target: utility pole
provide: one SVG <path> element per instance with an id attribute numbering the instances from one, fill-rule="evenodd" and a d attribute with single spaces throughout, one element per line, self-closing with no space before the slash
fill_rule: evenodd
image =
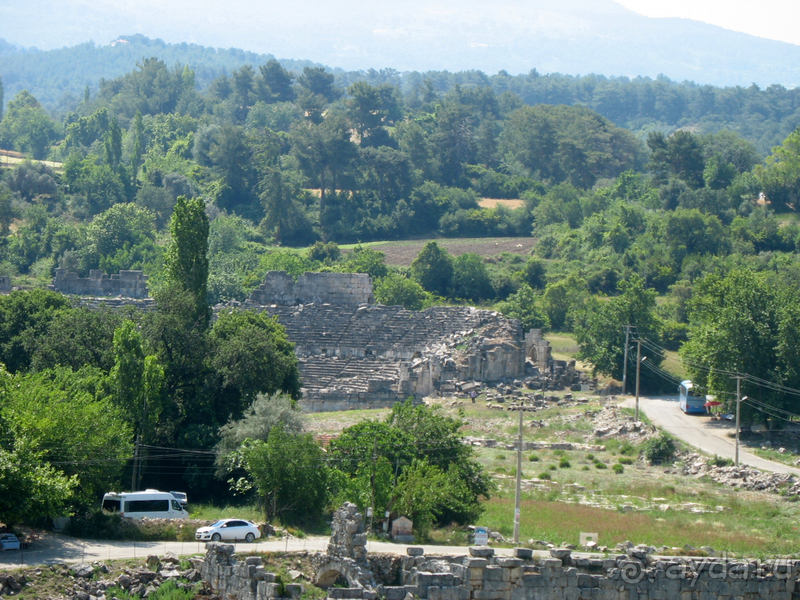
<path id="1" fill-rule="evenodd" d="M 740 392 L 740 384 L 742 377 L 738 375 L 735 377 L 736 381 L 736 421 L 735 444 L 735 466 L 739 467 L 739 447 L 740 425 L 740 407 L 742 399 Z"/>
<path id="2" fill-rule="evenodd" d="M 627 391 L 626 385 L 627 375 L 628 351 L 629 347 L 629 338 L 631 326 L 626 324 L 625 339 L 624 355 L 623 370 L 623 376 L 622 380 L 623 386 L 622 390 L 623 396 Z"/>
<path id="3" fill-rule="evenodd" d="M 514 528 L 514 543 L 519 544 L 521 509 L 521 486 L 522 464 L 523 428 L 523 412 L 521 404 L 517 409 L 519 413 L 519 424 L 517 450 L 516 488 L 515 501 Z"/>
<path id="4" fill-rule="evenodd" d="M 139 467 L 139 455 L 140 439 L 138 431 L 135 442 L 132 477 L 131 486 L 131 491 L 133 492 L 137 491 L 138 475 L 137 471 Z"/>
<path id="5" fill-rule="evenodd" d="M 637 352 L 636 375 L 635 409 L 635 421 L 639 422 L 639 404 L 640 382 L 640 368 L 642 360 L 641 359 L 641 339 L 637 339 Z"/>

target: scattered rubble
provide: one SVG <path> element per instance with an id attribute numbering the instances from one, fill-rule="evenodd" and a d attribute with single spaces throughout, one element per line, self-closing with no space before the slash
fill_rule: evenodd
<path id="1" fill-rule="evenodd" d="M 614 405 L 605 407 L 595 416 L 593 438 L 612 438 L 626 440 L 633 442 L 640 443 L 657 434 L 657 429 L 633 418 L 625 414 Z"/>
<path id="2" fill-rule="evenodd" d="M 746 465 L 734 466 L 718 466 L 713 463 L 715 459 L 706 457 L 694 452 L 686 452 L 680 458 L 683 465 L 678 472 L 695 478 L 708 477 L 718 483 L 735 488 L 756 491 L 763 491 L 780 494 L 791 497 L 800 497 L 800 479 L 794 475 L 766 472 Z"/>

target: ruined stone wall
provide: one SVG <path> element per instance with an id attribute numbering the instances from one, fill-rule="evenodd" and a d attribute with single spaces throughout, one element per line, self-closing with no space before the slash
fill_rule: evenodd
<path id="1" fill-rule="evenodd" d="M 408 593 L 426 600 L 598 600 L 663 600 L 670 599 L 703 600 L 753 600 L 766 598 L 786 600 L 794 600 L 800 597 L 796 590 L 797 564 L 793 561 L 769 565 L 745 562 L 709 561 L 705 559 L 655 559 L 649 555 L 632 552 L 622 556 L 603 558 L 572 558 L 569 551 L 555 550 L 563 558 L 532 559 L 530 550 L 518 549 L 516 558 L 495 557 L 491 548 L 473 548 L 469 557 L 437 557 L 411 556 L 404 558 L 403 575 L 404 586 L 377 588 L 378 594 L 389 600 L 401 600 Z"/>
<path id="2" fill-rule="evenodd" d="M 281 585 L 276 574 L 266 572 L 261 557 L 248 557 L 244 560 L 239 560 L 234 553 L 234 546 L 221 543 L 211 542 L 206 544 L 207 552 L 200 570 L 203 578 L 223 598 L 231 598 L 239 600 L 270 600 L 276 598 L 299 598 L 303 592 L 303 586 L 296 584 Z"/>
<path id="3" fill-rule="evenodd" d="M 351 306 L 374 303 L 371 279 L 367 274 L 349 273 L 306 272 L 295 281 L 291 275 L 282 271 L 271 271 L 266 274 L 264 282 L 251 294 L 247 302 L 256 305 L 277 304 L 281 305 L 328 304 Z"/>
<path id="4" fill-rule="evenodd" d="M 306 411 L 339 410 L 369 406 L 373 408 L 389 407 L 398 401 L 411 397 L 421 398 L 436 392 L 444 384 L 458 380 L 497 381 L 522 377 L 525 373 L 525 356 L 522 330 L 518 321 L 506 319 L 495 312 L 466 307 L 439 307 L 418 311 L 380 305 L 362 306 L 312 304 L 292 306 L 273 304 L 257 306 L 250 302 L 244 306 L 272 314 L 286 328 L 288 339 L 296 344 L 304 387 L 301 405 Z"/>
<path id="5" fill-rule="evenodd" d="M 533 558 L 531 549 L 516 549 L 516 557 L 496 557 L 492 548 L 470 548 L 470 556 L 425 556 L 421 548 L 408 548 L 408 555 L 400 558 L 399 573 L 391 572 L 396 561 L 380 555 L 370 555 L 370 564 L 384 564 L 383 577 L 388 580 L 400 579 L 401 585 L 388 585 L 379 581 L 374 588 L 370 585 L 328 589 L 329 598 L 404 600 L 408 595 L 425 600 L 761 600 L 799 600 L 798 561 L 791 560 L 773 563 L 741 560 L 658 558 L 633 552 L 615 557 L 597 558 L 575 558 L 566 550 L 554 550 L 559 557 Z M 242 600 L 266 600 L 274 589 L 268 586 L 269 574 L 265 574 L 257 557 L 238 562 L 232 555 L 221 552 L 215 543 L 210 545 L 202 575 L 224 597 Z"/>
<path id="6" fill-rule="evenodd" d="M 89 278 L 80 278 L 77 273 L 70 272 L 62 268 L 56 268 L 53 283 L 49 289 L 69 295 L 92 296 L 119 296 L 131 298 L 143 299 L 148 297 L 147 277 L 142 271 L 130 270 L 122 270 L 117 274 L 109 276 L 99 270 L 91 270 Z"/>

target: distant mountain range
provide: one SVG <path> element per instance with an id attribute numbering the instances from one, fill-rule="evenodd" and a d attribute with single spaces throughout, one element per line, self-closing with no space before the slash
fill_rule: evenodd
<path id="1" fill-rule="evenodd" d="M 531 71 L 635 77 L 665 75 L 675 81 L 688 80 L 720 86 L 781 84 L 790 88 L 800 84 L 800 46 L 756 37 L 689 20 L 645 18 L 610 0 L 499 0 L 490 2 L 443 0 L 434 3 L 418 0 L 390 3 L 367 0 L 296 0 L 291 3 L 195 0 L 141 0 L 125 3 L 97 0 L 32 0 L 0 4 L 0 37 L 14 44 L 0 42 L 0 73 L 6 88 L 6 103 L 16 89 L 57 85 L 68 94 L 82 93 L 83 85 L 97 86 L 96 74 L 110 79 L 132 69 L 141 57 L 155 55 L 169 63 L 180 62 L 201 70 L 231 69 L 245 62 L 265 62 L 270 56 L 306 60 L 348 70 L 391 68 L 401 71 L 480 70 L 490 74 L 503 70 L 513 74 Z M 149 41 L 145 49 L 125 42 L 110 46 L 120 33 L 135 31 L 172 42 Z M 57 81 L 36 81 L 35 71 L 48 78 L 57 73 Z M 29 67 L 43 61 L 59 66 L 43 69 Z M 221 51 L 213 48 L 234 47 L 247 49 Z M 66 46 L 63 50 L 36 51 L 29 48 L 53 49 Z M 95 64 L 82 66 L 84 59 Z"/>

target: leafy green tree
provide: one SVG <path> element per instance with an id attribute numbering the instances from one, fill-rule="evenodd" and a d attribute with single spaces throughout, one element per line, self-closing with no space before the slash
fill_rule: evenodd
<path id="1" fill-rule="evenodd" d="M 65 165 L 65 180 L 70 187 L 70 191 L 80 195 L 76 203 L 81 205 L 86 215 L 91 216 L 103 212 L 115 204 L 124 202 L 128 199 L 125 184 L 117 173 L 107 164 L 99 165 L 91 158 L 80 161 L 77 154 L 72 154 Z"/>
<path id="2" fill-rule="evenodd" d="M 452 284 L 453 274 L 453 260 L 450 254 L 445 250 L 440 248 L 435 241 L 429 241 L 412 263 L 411 268 L 412 277 L 427 291 L 446 297 Z"/>
<path id="3" fill-rule="evenodd" d="M 110 373 L 109 382 L 113 400 L 135 427 L 137 438 L 154 437 L 153 435 L 145 436 L 142 432 L 151 432 L 158 421 L 161 410 L 161 384 L 159 380 L 163 378 L 163 370 L 159 367 L 154 356 L 148 365 L 144 352 L 141 335 L 134 322 L 126 319 L 114 332 L 114 349 L 115 363 Z M 151 390 L 145 384 L 147 379 Z M 152 373 L 146 373 L 149 367 Z"/>
<path id="4" fill-rule="evenodd" d="M 209 224 L 203 201 L 199 197 L 188 200 L 182 196 L 177 200 L 170 225 L 171 241 L 164 258 L 164 266 L 168 282 L 190 295 L 194 306 L 192 314 L 187 315 L 203 329 L 207 328 L 210 318 L 210 308 L 207 303 L 208 258 L 207 256 L 208 246 Z"/>
<path id="5" fill-rule="evenodd" d="M 18 376 L 8 388 L 0 414 L 16 439 L 32 441 L 32 451 L 42 451 L 42 460 L 53 465 L 68 478 L 75 477 L 79 483 L 75 490 L 74 500 L 81 505 L 89 505 L 117 485 L 126 461 L 131 457 L 131 431 L 120 410 L 103 396 L 104 373 L 86 366 L 77 372 L 63 367 L 31 375 Z"/>
<path id="6" fill-rule="evenodd" d="M 338 245 L 334 242 L 323 243 L 318 241 L 309 248 L 307 258 L 312 261 L 329 265 L 338 261 L 341 256 L 341 251 Z"/>
<path id="7" fill-rule="evenodd" d="M 529 285 L 523 284 L 518 291 L 510 295 L 507 300 L 499 303 L 494 307 L 508 318 L 517 319 L 521 322 L 524 332 L 535 328 L 537 329 L 548 330 L 550 326 L 549 318 L 541 306 L 541 296 L 538 296 Z"/>
<path id="8" fill-rule="evenodd" d="M 449 482 L 444 472 L 436 466 L 430 464 L 426 461 L 415 460 L 403 473 L 398 482 L 398 497 L 394 508 L 398 515 L 407 515 L 411 518 L 418 536 L 425 539 L 435 521 L 440 515 L 440 510 L 448 496 Z"/>
<path id="9" fill-rule="evenodd" d="M 303 72 L 297 79 L 297 83 L 306 93 L 323 97 L 328 102 L 332 102 L 340 97 L 343 92 L 334 86 L 334 76 L 326 72 L 323 67 L 313 67 L 305 66 Z"/>
<path id="10" fill-rule="evenodd" d="M 318 524 L 327 505 L 327 489 L 328 471 L 323 450 L 310 433 L 293 435 L 284 430 L 283 426 L 279 424 L 272 428 L 266 441 L 247 440 L 240 449 L 241 465 L 246 471 L 250 480 L 233 482 L 235 490 L 243 491 L 251 487 L 256 489 L 267 520 L 279 519 L 283 524 Z"/>
<path id="11" fill-rule="evenodd" d="M 771 155 L 767 158 L 766 165 L 756 169 L 756 174 L 762 185 L 764 194 L 775 210 L 784 211 L 792 208 L 796 210 L 800 201 L 800 128 L 798 128 L 785 139 L 782 145 L 774 148 Z"/>
<path id="12" fill-rule="evenodd" d="M 142 165 L 145 146 L 143 118 L 141 112 L 137 110 L 132 125 L 133 147 L 131 155 L 131 184 L 133 188 L 137 188 L 139 171 Z"/>
<path id="13" fill-rule="evenodd" d="M 373 281 L 386 276 L 390 272 L 385 262 L 385 253 L 366 247 L 359 245 L 354 248 L 352 252 L 345 256 L 345 261 L 340 265 L 344 272 L 362 273 L 369 274 Z"/>
<path id="14" fill-rule="evenodd" d="M 17 215 L 17 211 L 13 204 L 13 195 L 8 187 L 4 183 L 0 182 L 0 236 L 5 236 L 8 234 L 10 226 L 14 219 Z"/>
<path id="15" fill-rule="evenodd" d="M 245 411 L 241 419 L 231 418 L 225 425 L 220 428 L 220 440 L 217 446 L 217 456 L 218 474 L 226 471 L 228 455 L 237 449 L 248 439 L 266 441 L 272 428 L 281 425 L 285 432 L 293 435 L 301 433 L 304 428 L 304 417 L 302 412 L 291 397 L 283 392 L 277 392 L 273 394 L 258 394 L 253 402 Z"/>
<path id="16" fill-rule="evenodd" d="M 39 196 L 47 196 L 53 199 L 57 199 L 59 195 L 55 171 L 43 163 L 25 161 L 14 169 L 6 180 L 8 188 L 18 193 L 23 200 L 30 201 Z"/>
<path id="17" fill-rule="evenodd" d="M 594 298 L 584 309 L 575 326 L 575 337 L 581 348 L 576 358 L 592 363 L 594 371 L 621 380 L 623 372 L 625 337 L 625 325 L 633 325 L 635 335 L 658 347 L 660 342 L 659 323 L 655 313 L 655 292 L 645 288 L 643 279 L 637 276 L 627 281 L 620 282 L 621 295 L 602 302 Z M 664 381 L 649 368 L 643 367 L 641 371 L 641 384 L 643 389 L 654 391 L 664 387 Z M 663 360 L 663 355 L 651 346 L 647 351 L 646 357 L 648 364 L 657 369 Z M 628 352 L 628 358 L 632 356 L 635 369 L 635 354 Z"/>
<path id="18" fill-rule="evenodd" d="M 652 132 L 648 135 L 647 144 L 650 150 L 651 169 L 659 182 L 665 183 L 669 176 L 673 175 L 683 181 L 693 189 L 703 186 L 704 182 L 703 177 L 705 162 L 702 145 L 699 137 L 687 131 L 679 130 L 667 138 L 662 132 Z"/>
<path id="19" fill-rule="evenodd" d="M 45 159 L 49 146 L 57 139 L 58 133 L 56 125 L 47 114 L 40 104 L 26 89 L 17 94 L 8 106 L 8 110 L 0 123 L 0 146 L 7 148 L 13 148 L 31 155 L 36 159 Z"/>
<path id="20" fill-rule="evenodd" d="M 60 311 L 68 308 L 71 304 L 66 297 L 55 292 L 38 289 L 29 291 L 16 291 L 0 297 L 0 360 L 12 374 L 29 369 L 33 349 L 29 343 L 35 338 L 38 332 L 44 332 L 47 326 Z"/>
<path id="21" fill-rule="evenodd" d="M 278 61 L 274 59 L 270 59 L 266 64 L 259 66 L 260 78 L 256 81 L 257 92 L 259 99 L 267 103 L 284 102 L 289 102 L 295 99 L 295 94 L 292 85 L 293 77 L 291 73 L 282 67 Z"/>
<path id="22" fill-rule="evenodd" d="M 689 338 L 680 351 L 693 382 L 732 406 L 731 399 L 736 389 L 736 382 L 730 373 L 746 373 L 754 377 L 778 382 L 789 387 L 796 387 L 800 382 L 797 365 L 796 330 L 800 325 L 800 315 L 796 308 L 798 301 L 796 290 L 782 282 L 777 282 L 748 269 L 735 269 L 724 276 L 709 274 L 696 287 L 689 305 L 690 327 Z M 757 382 L 746 379 L 741 382 L 741 393 L 767 405 L 792 412 L 796 410 L 796 401 L 792 396 L 760 386 Z M 767 421 L 767 415 L 756 411 L 753 406 L 743 402 L 741 409 L 745 423 L 758 420 Z"/>
<path id="23" fill-rule="evenodd" d="M 455 258 L 453 262 L 452 292 L 455 297 L 471 300 L 475 302 L 490 299 L 495 295 L 487 268 L 480 256 L 474 253 L 465 253 Z"/>
<path id="24" fill-rule="evenodd" d="M 26 347 L 31 353 L 30 371 L 42 371 L 60 366 L 68 367 L 76 371 L 86 364 L 108 372 L 114 364 L 113 343 L 114 330 L 120 325 L 122 318 L 120 314 L 109 310 L 97 310 L 79 307 L 58 310 L 41 331 L 31 331 L 25 342 Z"/>
<path id="25" fill-rule="evenodd" d="M 391 125 L 402 116 L 395 95 L 395 88 L 387 84 L 373 86 L 364 81 L 357 81 L 348 88 L 347 114 L 356 131 L 361 147 L 377 146 L 390 140 L 384 127 Z"/>
<path id="26" fill-rule="evenodd" d="M 572 312 L 580 306 L 585 294 L 586 286 L 585 282 L 574 275 L 570 275 L 566 278 L 548 283 L 545 289 L 542 300 L 542 306 L 552 328 L 556 330 L 562 330 L 572 324 Z"/>
<path id="27" fill-rule="evenodd" d="M 289 342 L 284 329 L 276 320 L 265 313 L 250 311 L 225 311 L 220 313 L 209 335 L 210 346 L 209 363 L 212 370 L 219 377 L 223 402 L 229 414 L 237 417 L 254 401 L 258 394 L 272 394 L 281 391 L 296 399 L 300 395 L 300 385 L 298 363 L 293 344 Z M 221 415 L 224 423 L 230 415 Z"/>
<path id="28" fill-rule="evenodd" d="M 533 289 L 543 289 L 546 285 L 546 264 L 542 259 L 535 257 L 531 257 L 526 262 L 522 272 L 522 277 L 525 283 L 529 285 Z"/>
<path id="29" fill-rule="evenodd" d="M 491 482 L 474 459 L 472 450 L 461 442 L 460 428 L 463 421 L 443 415 L 440 411 L 424 406 L 414 406 L 410 400 L 394 407 L 391 415 L 385 421 L 364 421 L 345 429 L 339 437 L 330 444 L 330 462 L 338 472 L 334 474 L 339 487 L 336 499 L 356 501 L 365 509 L 373 500 L 377 508 L 384 506 L 396 514 L 410 514 L 408 504 L 414 496 L 419 494 L 418 479 L 420 464 L 436 466 L 434 481 L 442 484 L 435 494 L 424 497 L 426 512 L 421 518 L 436 518 L 445 523 L 455 522 L 466 523 L 475 520 L 481 512 L 480 498 L 489 496 L 493 488 Z M 392 470 L 395 477 L 385 477 Z M 402 510 L 396 505 L 402 502 Z"/>
<path id="30" fill-rule="evenodd" d="M 80 484 L 76 476 L 67 476 L 50 464 L 44 461 L 45 455 L 43 451 L 33 449 L 29 441 L 20 436 L 9 442 L 9 432 L 0 428 L 0 433 L 5 441 L 0 448 L 0 487 L 5 491 L 0 497 L 0 519 L 10 528 L 20 523 L 37 522 L 44 518 L 54 518 L 63 515 L 68 508 L 74 489 Z"/>
<path id="31" fill-rule="evenodd" d="M 295 125 L 290 133 L 291 152 L 298 161 L 302 170 L 312 179 L 314 186 L 320 189 L 320 200 L 319 205 L 321 222 L 325 225 L 328 191 L 335 197 L 344 171 L 357 156 L 358 148 L 350 139 L 350 133 L 347 123 L 341 119 L 329 115 L 320 126 L 306 122 Z"/>
<path id="32" fill-rule="evenodd" d="M 110 255 L 123 248 L 143 244 L 152 245 L 155 240 L 155 215 L 149 210 L 132 203 L 115 204 L 107 210 L 93 218 L 89 226 L 87 240 L 92 250 L 102 255 Z"/>
<path id="33" fill-rule="evenodd" d="M 637 167 L 641 160 L 641 148 L 630 132 L 614 126 L 611 122 L 587 108 L 580 107 L 538 105 L 521 107 L 508 116 L 500 142 L 500 153 L 517 162 L 526 172 L 529 177 L 554 183 L 567 182 L 579 188 L 590 188 L 601 177 L 615 177 L 626 170 Z"/>
<path id="34" fill-rule="evenodd" d="M 421 310 L 424 306 L 429 294 L 425 292 L 421 285 L 414 280 L 408 278 L 396 273 L 390 273 L 383 277 L 377 280 L 374 289 L 374 294 L 377 301 L 382 304 L 389 306 L 402 306 L 408 310 Z"/>

